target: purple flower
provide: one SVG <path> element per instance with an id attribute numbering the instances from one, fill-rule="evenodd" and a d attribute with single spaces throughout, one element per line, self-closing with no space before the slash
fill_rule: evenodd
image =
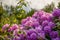
<path id="1" fill-rule="evenodd" d="M 8 30 L 8 32 L 14 31 L 14 30 L 18 29 L 18 25 L 17 24 L 13 24 Z"/>
<path id="2" fill-rule="evenodd" d="M 19 25 L 19 29 L 23 30 L 25 27 L 23 25 Z"/>
<path id="3" fill-rule="evenodd" d="M 30 20 L 31 17 L 27 17 L 27 18 L 22 20 L 21 23 L 21 24 L 25 24 L 26 22 Z"/>
<path id="4" fill-rule="evenodd" d="M 42 25 L 43 27 L 48 25 L 49 22 L 46 20 L 42 22 Z"/>
<path id="5" fill-rule="evenodd" d="M 53 38 L 54 38 L 58 37 L 58 31 L 53 31 L 51 32 L 50 33 L 50 37 Z"/>
<path id="6" fill-rule="evenodd" d="M 49 22 L 48 25 L 49 26 L 52 28 L 56 27 L 55 26 L 55 23 L 51 22 Z"/>
<path id="7" fill-rule="evenodd" d="M 23 24 L 24 26 L 33 27 L 38 27 L 39 25 L 39 23 L 35 18 L 31 18 Z"/>
<path id="8" fill-rule="evenodd" d="M 45 32 L 44 31 L 40 31 L 40 33 L 38 33 L 38 38 L 42 38 L 45 39 Z"/>
<path id="9" fill-rule="evenodd" d="M 57 38 L 53 38 L 52 40 L 60 40 L 60 38 L 58 36 Z"/>
<path id="10" fill-rule="evenodd" d="M 12 39 L 15 40 L 21 40 L 20 37 L 16 36 Z"/>
<path id="11" fill-rule="evenodd" d="M 35 12 L 32 16 L 32 17 L 37 18 L 38 14 L 38 12 Z"/>
<path id="12" fill-rule="evenodd" d="M 60 9 L 54 9 L 53 13 L 52 11 L 53 16 L 57 17 L 60 16 Z"/>
<path id="13" fill-rule="evenodd" d="M 31 39 L 36 40 L 37 38 L 37 34 L 36 33 L 32 33 L 30 36 Z"/>
<path id="14" fill-rule="evenodd" d="M 25 40 L 24 37 L 26 36 L 24 34 L 20 34 L 20 36 L 19 36 L 21 40 Z"/>
<path id="15" fill-rule="evenodd" d="M 40 17 L 44 14 L 46 13 L 42 10 L 35 12 L 32 16 L 32 17 L 36 18 Z"/>
<path id="16" fill-rule="evenodd" d="M 45 12 L 42 10 L 36 12 L 31 16 L 34 18 L 38 20 L 38 21 L 42 21 L 40 19 L 43 14 L 44 16 Z"/>
<path id="17" fill-rule="evenodd" d="M 30 34 L 35 33 L 37 32 L 33 29 L 31 29 L 27 31 L 27 35 L 32 35 Z"/>
<path id="18" fill-rule="evenodd" d="M 26 37 L 27 40 L 31 40 L 30 36 L 28 34 Z"/>
<path id="19" fill-rule="evenodd" d="M 35 30 L 38 34 L 39 33 L 42 31 L 42 26 L 38 26 L 40 27 L 36 27 Z"/>
<path id="20" fill-rule="evenodd" d="M 18 34 L 19 30 L 20 29 L 17 29 L 13 31 L 13 35 L 16 36 L 20 34 Z"/>
<path id="21" fill-rule="evenodd" d="M 42 15 L 40 19 L 43 21 L 45 20 L 52 21 L 53 17 L 51 13 L 47 13 L 43 15 Z"/>
<path id="22" fill-rule="evenodd" d="M 2 31 L 6 30 L 10 25 L 9 24 L 5 24 L 2 28 Z"/>
<path id="23" fill-rule="evenodd" d="M 50 33 L 52 29 L 51 28 L 50 26 L 46 26 L 45 25 L 44 30 L 46 33 Z"/>

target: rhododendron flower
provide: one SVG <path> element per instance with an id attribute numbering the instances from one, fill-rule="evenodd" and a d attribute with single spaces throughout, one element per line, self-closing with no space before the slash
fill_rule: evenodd
<path id="1" fill-rule="evenodd" d="M 54 9 L 53 13 L 52 11 L 53 16 L 57 17 L 60 16 L 60 9 Z"/>
<path id="2" fill-rule="evenodd" d="M 50 37 L 53 38 L 54 38 L 58 37 L 58 31 L 53 31 L 51 32 L 50 33 Z"/>
<path id="3" fill-rule="evenodd" d="M 17 24 L 13 24 L 8 30 L 8 32 L 15 31 L 13 30 L 18 29 L 18 25 Z"/>
<path id="4" fill-rule="evenodd" d="M 9 24 L 5 24 L 2 28 L 2 31 L 6 30 L 10 25 Z"/>

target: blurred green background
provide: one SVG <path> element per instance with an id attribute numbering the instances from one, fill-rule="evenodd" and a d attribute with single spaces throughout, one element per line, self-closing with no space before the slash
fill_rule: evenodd
<path id="1" fill-rule="evenodd" d="M 28 17 L 26 16 L 31 16 L 34 12 L 35 10 L 31 8 L 32 9 L 28 12 L 22 8 L 24 7 L 22 6 L 27 7 L 28 4 L 26 4 L 28 3 L 23 0 L 21 0 L 16 4 L 19 6 L 13 7 L 15 6 L 11 6 L 5 5 L 4 8 L 1 1 L 0 6 L 0 29 L 4 24 L 8 24 L 6 23 L 11 24 L 17 23 L 15 24 L 20 24 L 22 19 Z"/>

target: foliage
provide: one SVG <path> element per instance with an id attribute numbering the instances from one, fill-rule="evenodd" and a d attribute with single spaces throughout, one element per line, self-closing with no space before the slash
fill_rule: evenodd
<path id="1" fill-rule="evenodd" d="M 2 26 L 3 25 L 7 23 L 10 24 L 14 24 L 15 23 L 19 24 L 24 17 L 25 19 L 28 15 L 31 16 L 34 12 L 36 10 L 33 9 L 32 8 L 30 12 L 26 12 L 23 8 L 24 5 L 26 8 L 28 4 L 26 4 L 28 3 L 23 0 L 20 0 L 17 5 L 16 7 L 10 6 L 5 5 L 4 8 L 1 2 L 0 9 L 0 20 L 1 18 L 0 23 L 1 28 Z"/>
<path id="2" fill-rule="evenodd" d="M 55 7 L 54 3 L 51 3 L 49 6 L 49 4 L 42 9 L 47 12 L 52 12 Z"/>
<path id="3" fill-rule="evenodd" d="M 60 1 L 58 4 L 58 8 L 60 8 Z"/>

